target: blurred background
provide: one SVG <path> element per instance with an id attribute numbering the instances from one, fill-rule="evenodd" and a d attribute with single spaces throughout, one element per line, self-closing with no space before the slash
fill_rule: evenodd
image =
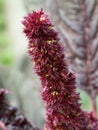
<path id="1" fill-rule="evenodd" d="M 22 32 L 22 27 L 23 29 L 21 22 L 22 21 L 24 16 L 29 12 L 36 9 L 44 8 L 45 9 L 47 13 L 51 15 L 52 20 L 57 19 L 57 16 L 55 12 L 53 18 L 50 11 L 51 9 L 49 6 L 49 2 L 51 3 L 51 0 L 49 1 L 47 2 L 43 0 L 0 0 L 0 88 L 6 88 L 12 92 L 8 97 L 9 102 L 14 106 L 18 107 L 28 118 L 30 120 L 35 124 L 40 127 L 42 127 L 45 120 L 45 107 L 42 101 L 41 102 L 40 91 L 41 85 L 39 80 L 37 76 L 34 74 L 33 70 L 33 66 L 31 63 L 27 53 L 27 41 Z M 82 107 L 82 109 L 90 111 L 91 109 L 91 104 L 90 99 L 86 92 L 82 90 L 78 89 L 76 90 L 80 92 Z M 55 8 L 56 1 L 55 4 L 53 2 Z"/>

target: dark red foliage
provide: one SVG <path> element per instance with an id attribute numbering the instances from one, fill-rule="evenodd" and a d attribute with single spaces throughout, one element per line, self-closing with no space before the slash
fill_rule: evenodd
<path id="1" fill-rule="evenodd" d="M 70 67 L 72 68 L 72 69 L 77 75 L 78 80 L 80 84 L 80 88 L 85 90 L 86 92 L 90 94 L 91 98 L 92 96 L 96 96 L 98 93 L 98 57 L 98 32 L 98 0 L 65 0 L 60 0 L 62 1 L 57 0 L 53 1 L 54 0 L 47 0 L 47 7 L 53 20 L 54 20 L 63 40 L 64 40 L 65 50 L 68 57 L 71 61 Z"/>
<path id="2" fill-rule="evenodd" d="M 44 129 L 49 130 L 93 130 L 92 123 L 88 117 L 88 114 L 82 111 L 80 107 L 79 98 L 79 94 L 74 90 L 76 90 L 75 83 L 75 75 L 72 73 L 70 73 L 67 64 L 66 59 L 64 55 L 63 47 L 61 46 L 58 34 L 54 29 L 54 27 L 47 15 L 42 10 L 38 11 L 35 11 L 26 16 L 24 22 L 23 20 L 24 28 L 24 32 L 29 40 L 29 44 L 28 49 L 31 60 L 35 64 L 34 69 L 35 71 L 38 75 L 41 81 L 42 85 L 42 93 L 41 91 L 42 98 L 45 103 L 46 107 L 46 123 Z"/>
<path id="3" fill-rule="evenodd" d="M 5 94 L 9 92 L 8 91 L 3 89 L 1 89 L 0 92 L 0 128 L 2 128 L 4 130 L 40 130 L 36 128 L 35 128 L 24 116 L 16 107 L 13 107 L 8 104 L 7 103 L 5 99 Z"/>

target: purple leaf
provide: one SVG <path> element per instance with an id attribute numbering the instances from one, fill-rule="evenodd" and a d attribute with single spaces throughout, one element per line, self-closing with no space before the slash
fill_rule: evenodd
<path id="1" fill-rule="evenodd" d="M 65 47 L 65 51 L 68 59 L 69 59 L 71 68 L 73 72 L 75 72 L 77 76 L 77 82 L 79 87 L 87 92 L 90 96 L 93 102 L 94 102 L 95 99 L 97 94 L 98 94 L 98 0 L 60 0 L 47 0 L 47 6 L 51 16 L 54 21 L 57 25 L 57 29 L 58 29 L 60 33 Z M 97 106 L 93 106 L 95 110 Z M 97 103 L 92 103 L 95 104 Z"/>

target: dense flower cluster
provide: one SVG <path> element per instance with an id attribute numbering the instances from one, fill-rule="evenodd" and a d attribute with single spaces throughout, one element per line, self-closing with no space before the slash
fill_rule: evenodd
<path id="1" fill-rule="evenodd" d="M 74 74 L 69 72 L 65 57 L 64 55 L 63 48 L 60 43 L 60 41 L 58 37 L 58 33 L 54 30 L 54 26 L 48 17 L 43 11 L 42 9 L 39 11 L 35 11 L 24 18 L 25 19 L 23 22 L 24 28 L 24 32 L 29 40 L 29 44 L 28 48 L 29 54 L 31 57 L 31 61 L 35 63 L 34 69 L 35 71 L 38 75 L 41 81 L 42 85 L 42 90 L 41 94 L 44 101 L 46 105 L 46 123 L 44 127 L 44 130 L 92 130 L 92 124 L 88 117 L 88 114 L 87 114 L 81 110 L 79 100 L 79 94 L 74 90 L 76 89 L 75 84 L 75 78 Z"/>
<path id="2" fill-rule="evenodd" d="M 8 104 L 5 99 L 5 94 L 9 93 L 8 92 L 7 90 L 1 89 L 0 90 L 0 128 L 2 128 L 2 130 L 39 130 L 39 129 L 34 127 L 24 116 L 16 107 L 13 107 Z"/>
<path id="3" fill-rule="evenodd" d="M 9 91 L 2 89 L 0 91 L 0 113 L 2 112 L 1 109 L 1 108 L 4 104 L 4 97 L 5 99 L 4 95 L 5 93 L 9 93 L 7 92 Z M 0 120 L 0 128 L 4 129 L 2 130 L 7 130 L 7 128 L 4 123 Z M 1 115 L 2 114 L 0 114 L 0 115 Z"/>

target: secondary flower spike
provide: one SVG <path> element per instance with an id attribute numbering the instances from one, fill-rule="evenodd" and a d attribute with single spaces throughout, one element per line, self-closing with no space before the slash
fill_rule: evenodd
<path id="1" fill-rule="evenodd" d="M 76 89 L 75 84 L 75 78 L 74 74 L 69 72 L 65 56 L 64 57 L 63 47 L 61 46 L 58 34 L 54 29 L 54 25 L 53 24 L 41 8 L 41 10 L 39 11 L 34 11 L 24 18 L 23 24 L 24 26 L 24 32 L 26 35 L 29 41 L 28 50 L 32 62 L 34 62 L 34 69 L 35 71 L 38 75 L 41 81 L 42 85 L 42 93 L 41 91 L 42 98 L 45 103 L 46 107 L 46 123 L 43 129 L 46 130 L 91 130 L 91 128 L 84 112 L 81 110 L 79 100 L 79 94 L 74 90 Z"/>

